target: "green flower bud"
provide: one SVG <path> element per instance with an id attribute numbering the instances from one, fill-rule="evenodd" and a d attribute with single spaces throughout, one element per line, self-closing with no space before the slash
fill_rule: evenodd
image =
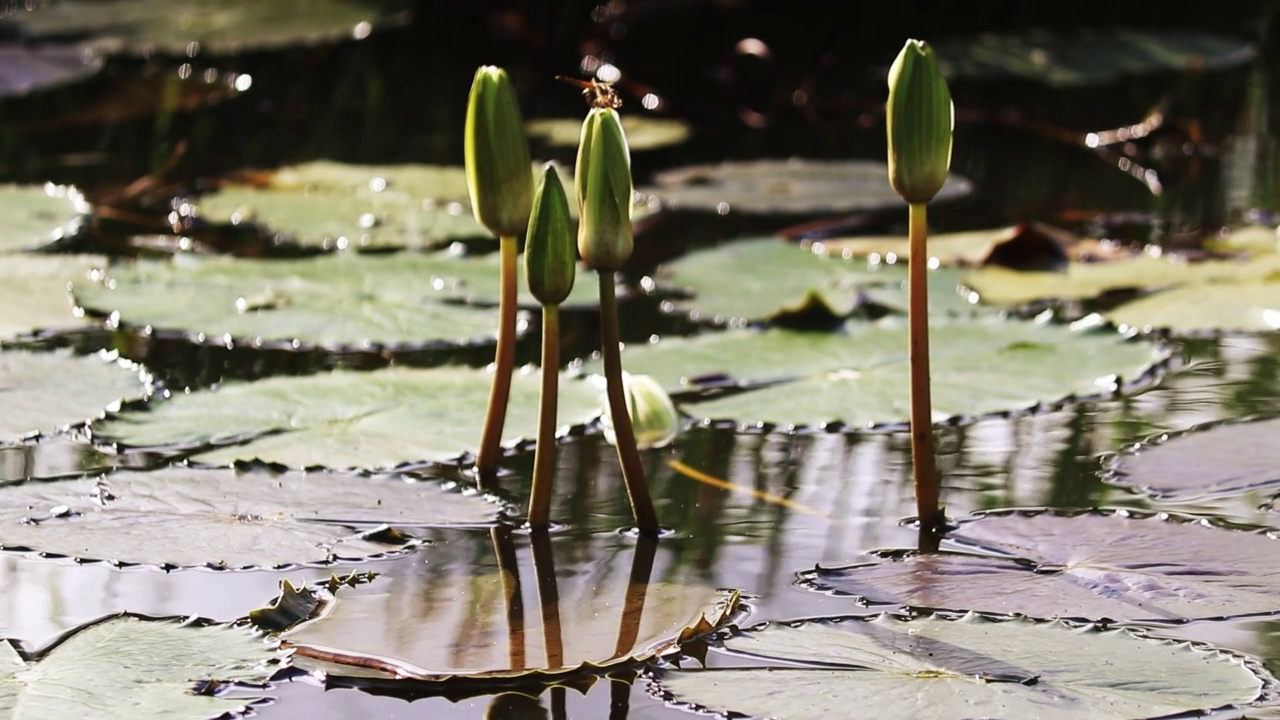
<path id="1" fill-rule="evenodd" d="M 633 247 L 631 216 L 633 189 L 628 145 L 618 115 L 612 108 L 592 108 L 584 121 L 575 171 L 576 194 L 579 206 L 578 251 L 589 266 L 601 272 L 617 272 L 631 254 Z"/>
<path id="2" fill-rule="evenodd" d="M 924 41 L 908 40 L 890 69 L 888 77 L 889 93 L 886 109 L 889 178 L 893 189 L 909 203 L 925 203 L 934 197 L 945 181 L 950 165 L 954 119 L 953 105 L 947 85 L 939 69 L 932 50 Z"/>
<path id="3" fill-rule="evenodd" d="M 537 189 L 529 222 L 524 256 L 526 273 L 530 291 L 543 305 L 558 305 L 566 299 L 573 287 L 575 276 L 576 254 L 567 198 L 555 167 L 549 163 L 544 166 L 544 172 Z"/>
<path id="4" fill-rule="evenodd" d="M 681 426 L 681 418 L 671 398 L 659 383 L 648 375 L 634 375 L 623 371 L 623 379 L 627 408 L 631 417 L 637 449 L 661 448 L 671 443 L 677 435 Z M 602 427 L 607 443 L 616 444 L 616 436 L 611 413 L 605 412 L 602 416 Z"/>
<path id="5" fill-rule="evenodd" d="M 504 70 L 493 66 L 483 66 L 477 70 L 470 93 L 465 127 L 464 156 L 471 202 L 476 219 L 496 236 L 516 236 L 526 229 L 532 204 L 533 186 L 529 153 L 515 92 Z"/>

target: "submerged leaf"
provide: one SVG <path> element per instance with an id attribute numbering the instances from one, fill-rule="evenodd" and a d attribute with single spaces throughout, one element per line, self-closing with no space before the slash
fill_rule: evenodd
<path id="1" fill-rule="evenodd" d="M 0 485 L 0 548 L 35 550 L 45 554 L 127 563 L 183 567 L 207 566 L 229 568 L 325 563 L 401 553 L 414 548 L 418 543 L 367 533 L 385 526 L 406 527 L 477 526 L 495 522 L 500 507 L 490 499 L 444 488 L 437 482 L 417 482 L 397 476 L 378 478 L 328 473 L 272 473 L 174 467 L 150 472 L 118 472 L 98 478 Z"/>
<path id="2" fill-rule="evenodd" d="M 0 353 L 0 387 L 4 392 L 5 412 L 0 415 L 0 443 L 13 443 L 33 434 L 56 432 L 103 415 L 104 410 L 116 407 L 123 402 L 145 398 L 152 392 L 149 380 L 137 367 L 107 355 L 75 356 L 65 352 L 38 352 L 4 349 Z"/>
<path id="3" fill-rule="evenodd" d="M 993 620 L 974 615 L 955 618 L 935 615 L 913 618 L 885 615 L 764 624 L 725 638 L 724 648 L 768 667 L 661 672 L 656 684 L 669 698 L 707 710 L 787 720 L 821 720 L 847 716 L 851 708 L 875 708 L 875 716 L 887 720 L 960 720 L 977 717 L 1064 720 L 1083 717 L 1120 720 L 1171 715 L 1245 704 L 1257 699 L 1273 681 L 1260 667 L 1237 656 L 1190 643 L 1148 638 L 1128 631 L 1027 620 Z"/>

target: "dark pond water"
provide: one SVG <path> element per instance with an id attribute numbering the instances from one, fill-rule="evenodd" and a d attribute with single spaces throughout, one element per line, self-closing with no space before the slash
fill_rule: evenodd
<path id="1" fill-rule="evenodd" d="M 584 56 L 610 57 L 636 82 L 625 93 L 661 92 L 672 115 L 690 119 L 700 139 L 685 146 L 636 155 L 636 173 L 712 159 L 790 155 L 881 158 L 884 130 L 877 113 L 883 68 L 908 33 L 931 38 L 1036 24 L 1068 28 L 1096 20 L 1057 9 L 993 11 L 984 17 L 920 16 L 914 26 L 900 17 L 807 4 L 801 14 L 773 3 L 610 3 L 606 11 L 585 3 L 539 5 L 421 2 L 411 22 L 357 42 L 220 57 L 110 59 L 102 77 L 67 89 L 0 102 L 0 176 L 7 181 L 77 182 L 105 200 L 161 165 L 181 140 L 188 146 L 156 190 L 119 203 L 135 216 L 101 223 L 83 239 L 92 248 L 145 230 L 136 219 L 162 215 L 172 194 L 199 188 L 220 172 L 324 157 L 355 162 L 459 162 L 463 104 L 473 68 L 484 61 L 506 64 L 522 86 L 526 116 L 581 113 L 576 94 L 549 81 L 556 74 L 571 74 Z M 1252 64 L 1197 78 L 1175 75 L 1048 95 L 1016 84 L 956 88 L 960 107 L 955 170 L 976 180 L 979 197 L 936 209 L 939 229 L 965 229 L 1024 219 L 1046 220 L 1124 240 L 1183 245 L 1206 229 L 1249 216 L 1271 218 L 1280 201 L 1241 181 L 1222 151 L 1253 107 L 1247 104 L 1251 73 L 1274 62 L 1267 45 Z M 673 447 L 645 453 L 660 517 L 673 532 L 655 548 L 650 581 L 742 589 L 754 621 L 866 612 L 848 600 L 796 588 L 796 571 L 860 560 L 872 549 L 915 545 L 908 437 L 902 433 L 780 433 L 693 426 Z M 1280 334 L 1172 339 L 1173 358 L 1159 380 L 1124 396 L 939 427 L 938 451 L 948 515 L 1005 507 L 1123 507 L 1212 516 L 1236 523 L 1275 527 L 1280 521 L 1254 497 L 1188 505 L 1160 504 L 1104 481 L 1105 458 L 1137 441 L 1215 421 L 1280 415 Z M 85 621 L 116 611 L 235 619 L 275 595 L 280 579 L 312 582 L 349 569 L 372 569 L 406 603 L 369 632 L 396 639 L 398 627 L 449 605 L 434 593 L 444 578 L 498 571 L 489 530 L 436 530 L 425 552 L 347 567 L 244 572 L 124 570 L 16 554 L 0 554 L 0 635 L 39 644 Z M 260 718 L 688 718 L 625 671 L 582 689 L 533 689 L 532 695 L 463 689 L 474 697 L 390 696 L 352 688 L 325 688 L 311 678 L 281 682 L 272 692 L 279 702 L 255 709 Z M 551 541 L 561 581 L 581 584 L 588 603 L 624 585 L 635 566 L 636 539 L 618 532 L 631 521 L 613 449 L 591 433 L 561 446 L 555 515 L 568 526 Z M 118 348 L 175 385 L 205 386 L 223 378 L 310 372 L 335 365 L 380 366 L 378 356 L 236 352 L 106 331 L 48 338 L 44 344 Z M 68 474 L 120 464 L 151 466 L 162 458 L 102 455 L 74 435 L 0 450 L 0 479 Z M 648 232 L 633 279 L 692 244 L 789 225 L 799 220 L 682 217 Z M 1280 621 L 1254 619 L 1157 629 L 1158 634 L 1206 641 L 1256 656 L 1280 672 Z M 1101 130 L 1139 121 L 1171 87 L 1177 121 L 1144 142 L 1106 155 L 1063 142 L 1044 127 Z M 184 83 L 190 106 L 156 105 L 168 79 L 209 70 L 253 75 L 253 87 L 231 98 L 213 98 Z M 644 300 L 627 308 L 627 341 L 687 328 Z M 1268 21 L 1261 3 L 1242 3 L 1208 25 L 1257 39 Z M 532 452 L 511 456 L 506 491 L 513 500 L 526 497 Z M 860 231 L 902 230 L 906 212 L 891 211 L 845 219 Z M 592 317 L 569 317 L 572 356 L 594 345 Z M 776 58 L 768 62 L 733 50 L 744 37 L 764 37 Z M 530 538 L 517 533 L 511 540 L 522 567 L 531 564 Z M 1132 177 L 1135 162 L 1159 173 L 1161 191 Z M 1120 7 L 1111 22 L 1147 23 L 1146 14 Z M 465 646 L 469 627 L 439 642 Z M 425 353 L 407 360 L 427 365 L 440 359 Z M 154 104 L 123 100 L 126 88 Z M 534 582 L 522 589 L 534 608 Z M 801 88 L 813 101 L 792 103 Z"/>

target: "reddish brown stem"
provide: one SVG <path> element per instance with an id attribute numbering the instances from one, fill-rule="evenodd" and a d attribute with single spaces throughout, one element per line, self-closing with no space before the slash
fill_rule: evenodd
<path id="1" fill-rule="evenodd" d="M 929 358 L 929 340 L 927 290 L 928 250 L 927 252 L 926 203 L 912 203 L 909 210 L 909 272 L 908 293 L 910 396 L 910 430 L 916 503 L 922 541 L 941 532 L 944 523 L 939 502 L 939 480 L 936 472 L 933 444 Z M 937 548 L 921 547 L 926 550 Z"/>
<path id="2" fill-rule="evenodd" d="M 542 349 L 538 431 L 527 521 L 532 529 L 545 528 L 549 522 L 555 468 L 556 452 L 557 403 L 559 368 L 559 345 L 560 339 L 558 305 L 544 305 L 542 316 Z"/>
<path id="3" fill-rule="evenodd" d="M 514 362 L 516 319 L 516 296 L 517 282 L 516 273 L 517 241 L 514 236 L 500 237 L 500 251 L 501 259 L 500 274 L 499 327 L 495 357 L 495 368 L 481 441 L 476 463 L 477 480 L 481 489 L 488 491 L 497 490 L 497 467 L 502 454 L 501 441 L 507 408 Z"/>

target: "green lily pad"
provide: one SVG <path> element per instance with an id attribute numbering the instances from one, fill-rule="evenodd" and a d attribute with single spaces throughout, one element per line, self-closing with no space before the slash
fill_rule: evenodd
<path id="1" fill-rule="evenodd" d="M 1161 72 L 1183 72 L 1202 69 L 1211 70 L 1241 65 L 1255 56 L 1254 48 L 1245 40 L 1229 36 L 1178 30 L 1143 30 L 1124 28 L 1096 28 L 1065 32 L 1033 29 L 1007 35 L 985 34 L 942 41 L 934 45 L 940 67 L 946 76 L 953 79 L 990 80 L 1026 80 L 1056 87 L 1074 87 L 1106 84 L 1128 77 Z"/>
<path id="2" fill-rule="evenodd" d="M 72 37 L 92 38 L 98 47 L 143 56 L 161 54 L 187 57 L 196 53 L 231 54 L 300 45 L 312 45 L 366 37 L 375 26 L 390 19 L 377 4 L 352 0 L 280 0 L 267 3 L 244 0 L 126 0 L 103 3 L 92 0 L 55 0 L 9 14 L 0 26 L 8 26 L 28 41 Z"/>
<path id="3" fill-rule="evenodd" d="M 1154 442 L 1139 444 L 1116 456 L 1110 463 L 1111 481 L 1144 493 L 1159 501 L 1187 502 L 1219 497 L 1264 492 L 1270 494 L 1280 488 L 1280 449 L 1274 441 L 1280 431 L 1280 420 L 1224 424 L 1174 435 L 1163 435 Z"/>
<path id="4" fill-rule="evenodd" d="M 73 305 L 67 291 L 69 284 L 87 277 L 89 272 L 105 263 L 105 258 L 97 256 L 14 254 L 6 256 L 0 266 L 0 339 L 32 334 L 39 330 L 44 330 L 83 326 L 84 322 L 73 314 Z"/>
<path id="5" fill-rule="evenodd" d="M 793 159 L 746 161 L 684 167 L 657 173 L 652 187 L 638 189 L 641 194 L 651 196 L 665 209 L 725 213 L 804 215 L 874 210 L 906 205 L 888 184 L 887 165 L 878 162 L 859 160 L 840 161 Z M 952 174 L 935 199 L 943 201 L 968 195 L 972 190 L 972 183 Z"/>
<path id="6" fill-rule="evenodd" d="M 258 633 L 246 627 L 167 619 L 161 620 L 122 615 L 107 618 L 82 626 L 47 648 L 34 653 L 25 651 L 13 641 L 0 642 L 0 718 L 7 720 L 69 718 L 131 718 L 135 720 L 202 720 L 238 713 L 263 700 L 261 691 L 235 697 L 220 696 L 216 691 L 225 684 L 234 683 L 261 686 L 288 660 Z"/>
<path id="7" fill-rule="evenodd" d="M 96 440 L 136 447 L 195 448 L 194 460 L 221 465 L 257 459 L 296 468 L 323 466 L 334 468 L 388 468 L 411 462 L 456 460 L 479 443 L 491 381 L 491 371 L 452 367 L 421 369 L 394 367 L 371 372 L 338 371 L 306 377 L 274 377 L 249 383 L 226 383 L 215 391 L 180 394 L 142 409 L 131 409 L 90 427 Z M 507 443 L 536 436 L 539 378 L 534 371 L 519 371 L 514 375 L 504 437 Z M 587 423 L 600 413 L 600 392 L 583 381 L 565 377 L 560 382 L 559 415 L 564 425 Z"/>
<path id="8" fill-rule="evenodd" d="M 329 473 L 238 472 L 227 469 L 174 467 L 150 472 L 119 472 L 96 478 L 0 485 L 0 548 L 32 550 L 45 554 L 117 563 L 183 567 L 245 568 L 328 563 L 400 554 L 417 548 L 418 542 L 368 532 L 376 526 L 477 526 L 496 522 L 499 506 L 490 499 L 400 477 L 377 478 Z"/>
<path id="9" fill-rule="evenodd" d="M 876 717 L 888 720 L 962 720 L 976 717 L 1063 720 L 1085 717 L 1118 720 L 1188 714 L 1253 702 L 1275 682 L 1257 665 L 1234 654 L 1191 643 L 1151 638 L 1135 632 L 1024 619 L 989 619 L 977 615 L 906 617 L 884 614 L 865 617 L 826 618 L 786 623 L 766 623 L 727 637 L 723 647 L 765 667 L 668 671 L 658 674 L 657 686 L 669 699 L 712 712 L 787 720 L 819 720 L 848 716 L 853 708 L 874 708 Z"/>
<path id="10" fill-rule="evenodd" d="M 622 124 L 630 151 L 637 152 L 675 145 L 685 142 L 693 134 L 687 122 L 676 119 L 629 114 L 622 114 Z M 528 121 L 525 125 L 526 133 L 552 147 L 577 148 L 580 142 L 582 123 L 582 118 L 541 118 Z"/>
<path id="11" fill-rule="evenodd" d="M 808 247 L 771 238 L 754 238 L 692 252 L 667 266 L 660 276 L 664 283 L 693 294 L 693 298 L 673 300 L 674 307 L 691 313 L 694 318 L 721 321 L 769 321 L 811 303 L 818 303 L 835 316 L 846 316 L 863 302 L 872 300 L 895 311 L 906 312 L 907 268 L 903 265 L 846 258 L 839 254 L 829 254 L 825 245 L 816 242 Z M 956 271 L 934 270 L 930 272 L 930 314 L 942 315 L 973 312 L 973 305 L 958 287 Z"/>
<path id="12" fill-rule="evenodd" d="M 88 207 L 80 193 L 72 188 L 48 184 L 44 185 L 0 185 L 0 215 L 6 219 L 0 230 L 0 252 L 10 253 L 16 251 L 37 249 L 75 233 L 80 223 L 88 211 Z"/>
<path id="13" fill-rule="evenodd" d="M 116 359 L 115 355 L 74 356 L 66 352 L 37 352 L 4 348 L 0 353 L 0 383 L 5 399 L 5 412 L 0 415 L 0 443 L 15 443 L 36 434 L 57 432 L 102 416 L 104 411 L 118 408 L 121 403 L 146 398 L 151 392 L 150 379 L 135 366 Z"/>
<path id="14" fill-rule="evenodd" d="M 0 44 L 0 97 L 16 97 L 47 89 L 77 82 L 96 75 L 102 69 L 104 62 L 102 55 L 83 45 L 51 43 L 34 46 L 15 44 Z"/>
<path id="15" fill-rule="evenodd" d="M 836 568 L 817 568 L 800 574 L 802 584 L 814 590 L 855 596 L 864 600 L 930 608 L 963 609 L 1043 617 L 1165 621 L 1280 613 L 1280 571 L 1274 563 L 1280 540 L 1263 533 L 1223 529 L 1204 522 L 1178 521 L 1162 516 L 1139 516 L 1123 512 L 1072 514 L 1044 512 L 997 512 L 977 514 L 947 536 L 955 543 L 984 553 L 917 554 L 912 552 L 889 552 L 883 561 Z"/>
<path id="16" fill-rule="evenodd" d="M 950 233 L 929 234 L 927 242 L 929 258 L 944 266 L 975 266 L 981 264 L 988 256 L 993 248 L 1014 236 L 1019 228 L 1015 226 L 995 229 Z M 862 236 L 826 239 L 815 243 L 821 251 L 835 256 L 883 258 L 891 263 L 898 259 L 906 260 L 910 258 L 909 237 L 904 236 Z"/>
<path id="17" fill-rule="evenodd" d="M 632 373 L 652 375 L 670 390 L 689 389 L 691 377 L 722 376 L 739 383 L 766 385 L 748 392 L 685 403 L 681 409 L 698 419 L 733 419 L 742 424 L 773 423 L 787 428 L 839 423 L 852 427 L 905 421 L 909 416 L 906 324 L 898 319 L 874 323 L 848 321 L 841 332 L 819 333 L 778 329 L 725 331 L 688 338 L 667 338 L 652 346 L 629 346 L 623 354 L 623 366 Z M 985 318 L 936 324 L 930 329 L 934 421 L 1027 408 L 1071 398 L 1113 393 L 1127 383 L 1147 376 L 1168 354 L 1163 347 L 1102 329 L 1078 330 L 1042 323 Z M 598 360 L 584 366 L 593 371 Z"/>

